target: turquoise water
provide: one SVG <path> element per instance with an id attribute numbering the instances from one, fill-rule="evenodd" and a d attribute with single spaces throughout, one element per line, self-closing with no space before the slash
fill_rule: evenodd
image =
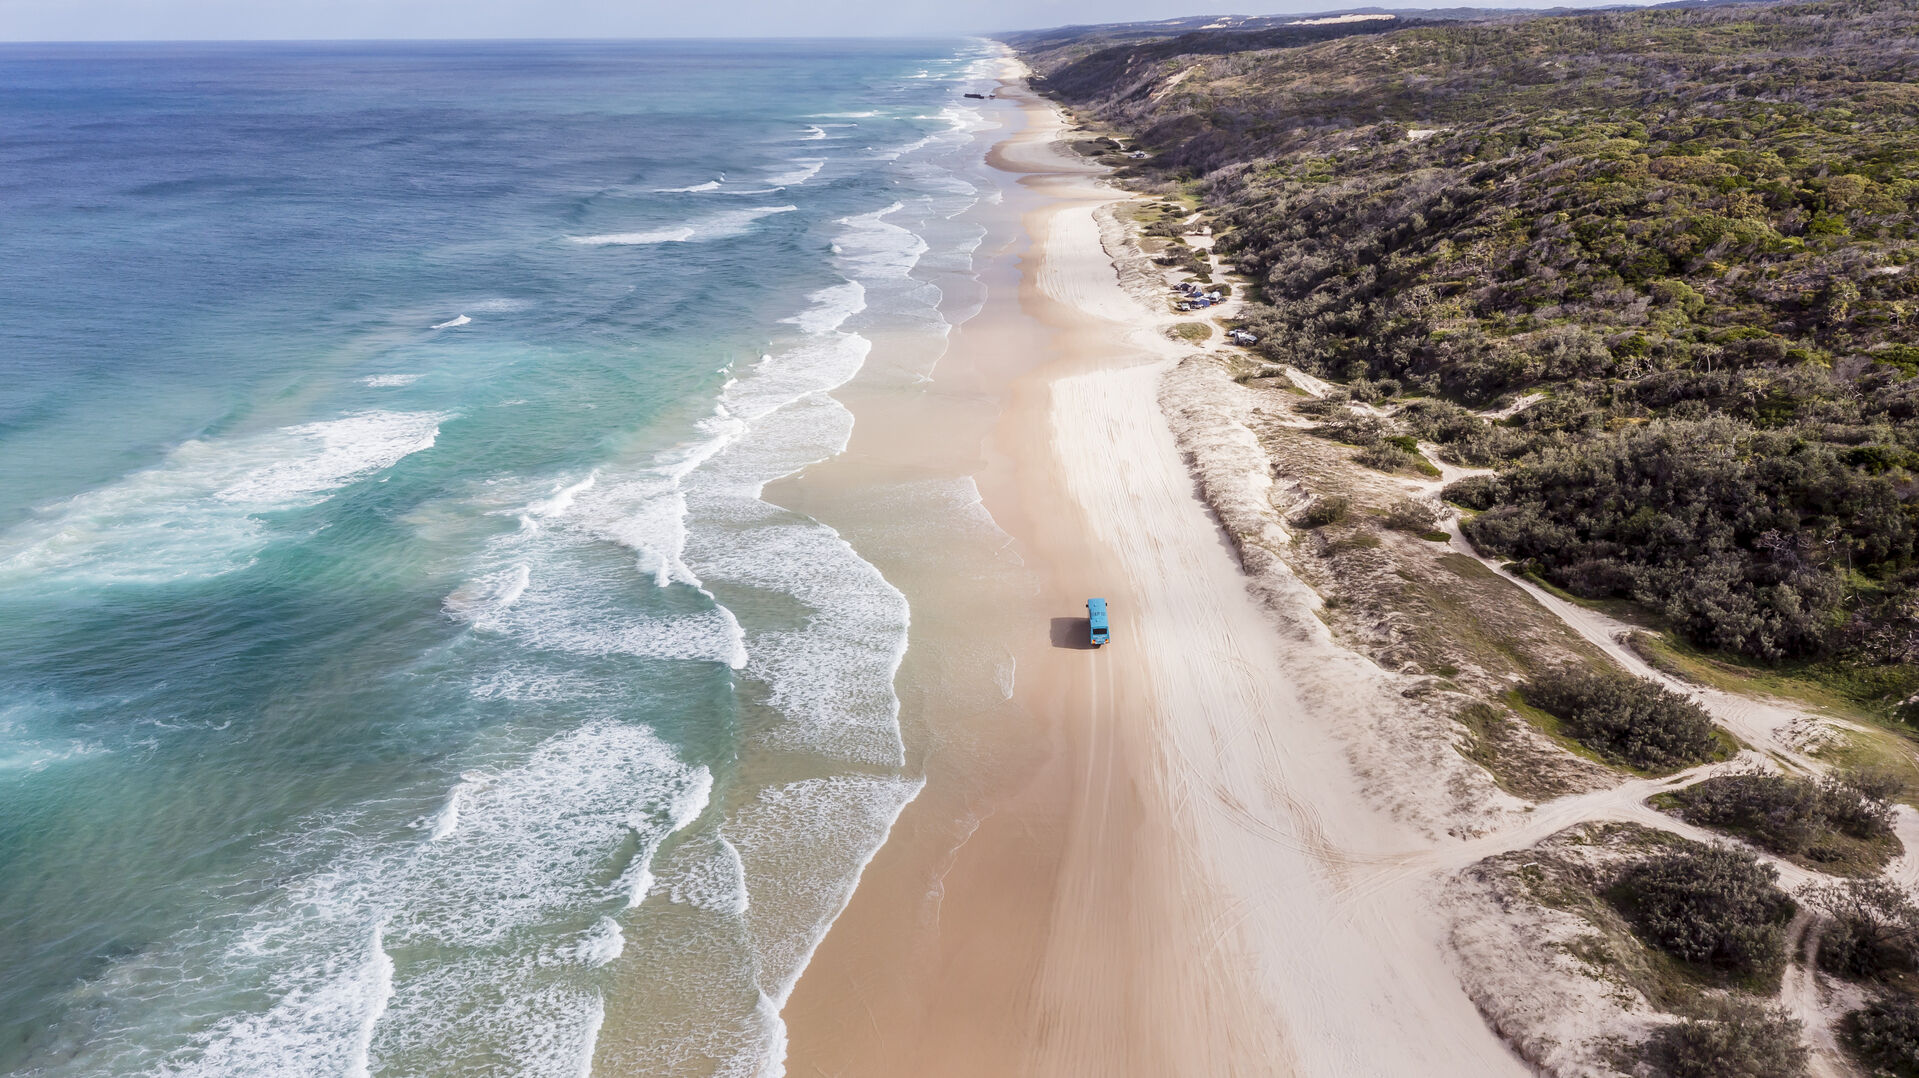
<path id="1" fill-rule="evenodd" d="M 963 93 L 986 85 L 983 42 L 850 44 L 0 47 L 0 892 L 0 1070 L 24 1074 L 755 1074 L 780 1066 L 780 1004 L 874 848 L 920 783 L 905 764 L 892 685 L 910 617 L 902 596 L 829 528 L 760 500 L 763 484 L 843 449 L 852 419 L 827 393 L 857 372 L 878 337 L 936 350 L 947 328 L 937 276 L 964 275 L 981 234 L 963 215 L 981 194 Z"/>

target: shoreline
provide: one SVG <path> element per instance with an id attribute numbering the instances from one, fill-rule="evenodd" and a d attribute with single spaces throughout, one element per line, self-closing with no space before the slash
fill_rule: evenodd
<path id="1" fill-rule="evenodd" d="M 984 715 L 942 705 L 940 644 L 969 637 L 937 601 L 940 583 L 881 565 L 910 597 L 917 615 L 900 694 L 913 755 L 924 760 L 928 784 L 902 814 L 788 1000 L 788 1072 L 801 1074 L 1361 1073 L 1398 1068 L 1469 1075 L 1527 1072 L 1478 1014 L 1447 962 L 1422 878 L 1392 867 L 1423 859 L 1433 840 L 1368 808 L 1337 733 L 1389 687 L 1375 666 L 1319 637 L 1296 640 L 1255 601 L 1230 541 L 1201 497 L 1159 401 L 1162 375 L 1194 350 L 1164 338 L 1161 317 L 1125 291 L 1102 235 L 1102 209 L 1133 196 L 1101 182 L 1104 171 L 1058 148 L 1065 117 L 1029 89 L 1010 63 L 998 95 L 1016 106 L 986 160 L 1007 179 L 980 266 L 986 305 L 955 332 L 934 384 L 966 405 L 941 435 L 960 439 L 943 463 L 968 466 L 984 505 L 1021 559 L 1033 594 L 1000 596 L 1004 645 L 1017 670 L 1008 710 Z M 858 419 L 850 452 L 793 483 L 795 497 L 830 520 L 832 492 L 916 436 L 938 408 L 854 387 L 844 397 Z M 1114 643 L 1097 653 L 1070 646 L 1081 602 L 1096 593 L 1113 602 Z"/>

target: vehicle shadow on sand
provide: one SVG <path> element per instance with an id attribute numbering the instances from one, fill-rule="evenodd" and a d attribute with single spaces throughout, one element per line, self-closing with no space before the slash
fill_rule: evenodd
<path id="1" fill-rule="evenodd" d="M 1075 650 L 1094 650 L 1090 639 L 1090 626 L 1089 619 L 1085 617 L 1057 617 L 1051 619 L 1050 635 L 1052 647 Z"/>

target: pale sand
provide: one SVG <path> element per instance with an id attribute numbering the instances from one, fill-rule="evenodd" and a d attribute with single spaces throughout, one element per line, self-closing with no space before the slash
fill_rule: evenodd
<path id="1" fill-rule="evenodd" d="M 1094 182 L 1095 170 L 1055 149 L 1058 114 L 1011 81 L 1001 92 L 1021 106 L 990 160 L 1019 177 L 981 254 L 988 302 L 958 333 L 926 396 L 857 383 L 841 394 L 859 421 L 849 453 L 788 486 L 781 498 L 833 522 L 860 481 L 901 469 L 976 475 L 987 508 L 1015 542 L 1030 592 L 981 597 L 910 556 L 876 560 L 914 602 L 913 643 L 902 678 L 905 727 L 929 778 L 809 966 L 786 1009 L 790 1075 L 1520 1075 L 1528 1071 L 1481 1020 L 1446 960 L 1428 872 L 1437 841 L 1366 806 L 1339 733 L 1388 705 L 1378 670 L 1316 633 L 1285 635 L 1249 595 L 1232 551 L 1200 500 L 1156 401 L 1161 375 L 1180 353 L 1157 332 L 1164 317 L 1125 294 L 1100 239 L 1095 209 L 1123 196 Z M 1004 615 L 1018 685 L 1008 712 L 951 706 L 942 693 L 974 632 L 949 611 L 983 598 Z M 1052 645 L 1091 594 L 1113 601 L 1114 642 L 1099 652 Z"/>

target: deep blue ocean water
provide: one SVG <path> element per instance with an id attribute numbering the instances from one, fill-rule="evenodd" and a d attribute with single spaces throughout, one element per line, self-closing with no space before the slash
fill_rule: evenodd
<path id="1" fill-rule="evenodd" d="M 892 684 L 910 617 L 902 597 L 828 528 L 760 500 L 762 485 L 843 448 L 851 418 L 828 394 L 866 360 L 874 330 L 937 341 L 946 329 L 928 272 L 964 273 L 973 249 L 964 92 L 985 87 L 986 43 L 0 46 L 0 1072 L 49 1075 L 754 1074 L 778 1063 L 780 1005 L 863 864 L 919 781 L 905 769 Z"/>

